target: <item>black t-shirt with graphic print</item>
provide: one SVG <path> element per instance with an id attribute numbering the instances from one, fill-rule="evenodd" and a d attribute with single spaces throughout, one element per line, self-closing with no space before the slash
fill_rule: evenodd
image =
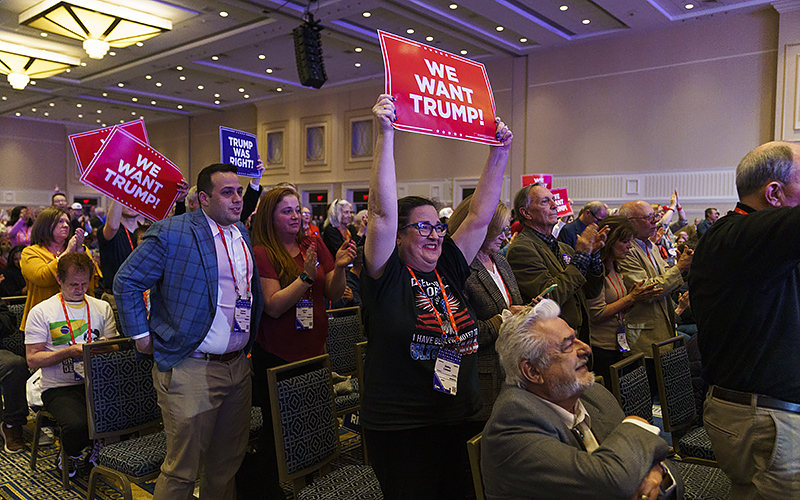
<path id="1" fill-rule="evenodd" d="M 413 271 L 419 281 L 418 286 L 395 248 L 381 277 L 376 281 L 363 271 L 361 277 L 363 316 L 368 342 L 365 366 L 365 385 L 360 416 L 363 427 L 374 430 L 399 430 L 462 421 L 474 415 L 481 407 L 477 370 L 477 322 L 462 293 L 470 269 L 460 250 L 450 238 L 446 236 L 436 269 L 445 287 L 459 335 L 458 346 L 461 356 L 456 396 L 434 390 L 434 368 L 439 350 L 443 344 L 451 342 L 452 334 L 446 340 L 431 306 L 432 302 L 443 322 L 449 319 L 436 273 Z"/>

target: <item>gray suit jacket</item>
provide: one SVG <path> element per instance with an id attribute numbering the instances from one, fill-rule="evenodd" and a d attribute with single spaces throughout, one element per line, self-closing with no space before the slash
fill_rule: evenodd
<path id="1" fill-rule="evenodd" d="M 562 258 L 557 258 L 546 244 L 529 227 L 525 227 L 512 242 L 507 253 L 507 259 L 515 275 L 523 300 L 527 303 L 553 284 L 559 285 L 549 296 L 561 306 L 561 316 L 569 325 L 579 333 L 579 338 L 589 344 L 589 321 L 586 297 L 593 298 L 602 292 L 605 277 L 588 274 L 585 278 L 574 265 L 564 265 Z M 575 251 L 565 243 L 559 242 L 560 253 L 573 257 Z"/>
<path id="2" fill-rule="evenodd" d="M 486 500 L 509 500 L 513 499 L 562 500 L 569 499 L 594 500 L 630 500 L 653 465 L 665 458 L 669 451 L 669 446 L 663 439 L 634 424 L 621 425 L 624 415 L 615 398 L 601 385 L 595 384 L 584 392 L 581 400 L 591 418 L 591 429 L 601 447 L 590 454 L 583 449 L 578 439 L 551 408 L 535 395 L 516 386 L 506 385 L 497 400 L 491 417 L 484 430 L 481 445 L 481 466 Z"/>
<path id="3" fill-rule="evenodd" d="M 645 302 L 639 302 L 625 315 L 626 329 L 628 338 L 638 335 L 638 339 L 633 343 L 629 341 L 632 351 L 644 353 L 646 357 L 652 357 L 651 343 L 663 341 L 676 335 L 675 327 L 676 321 L 674 310 L 674 305 L 669 295 L 685 283 L 679 270 L 676 265 L 668 269 L 657 248 L 650 251 L 658 266 L 658 270 L 654 267 L 645 251 L 643 251 L 638 241 L 634 240 L 627 258 L 618 264 L 627 290 L 631 290 L 634 284 L 644 280 L 645 284 L 656 283 L 662 288 L 661 294 L 655 298 Z"/>
<path id="4" fill-rule="evenodd" d="M 495 349 L 495 344 L 502 321 L 499 315 L 506 307 L 505 300 L 495 281 L 476 256 L 470 267 L 471 273 L 466 282 L 464 292 L 478 321 L 478 374 L 484 406 L 483 412 L 476 418 L 486 421 L 491 413 L 492 406 L 503 384 L 504 376 L 500 367 L 499 357 Z M 496 267 L 504 282 L 508 291 L 512 305 L 523 305 L 522 299 L 513 273 L 505 257 L 498 253 L 493 256 Z"/>

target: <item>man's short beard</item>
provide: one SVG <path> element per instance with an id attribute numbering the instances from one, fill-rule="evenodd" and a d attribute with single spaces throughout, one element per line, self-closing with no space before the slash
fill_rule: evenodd
<path id="1" fill-rule="evenodd" d="M 568 381 L 560 380 L 548 383 L 548 391 L 551 398 L 555 401 L 563 401 L 577 394 L 579 395 L 593 385 L 595 377 L 593 372 L 588 372 L 584 377 L 576 377 L 572 380 Z"/>

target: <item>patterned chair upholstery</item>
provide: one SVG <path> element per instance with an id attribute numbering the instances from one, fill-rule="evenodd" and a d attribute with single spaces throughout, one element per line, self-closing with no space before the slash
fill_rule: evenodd
<path id="1" fill-rule="evenodd" d="M 684 486 L 684 500 L 727 500 L 730 494 L 731 482 L 727 475 L 719 468 L 683 462 L 673 462 L 677 467 L 680 472 Z"/>
<path id="2" fill-rule="evenodd" d="M 653 424 L 652 402 L 646 370 L 643 366 L 639 366 L 634 370 L 620 377 L 619 382 L 620 397 L 621 399 L 620 404 L 626 416 L 638 416 Z"/>
<path id="3" fill-rule="evenodd" d="M 328 355 L 318 357 L 269 369 L 268 380 L 275 432 L 275 444 L 279 459 L 279 473 L 281 481 L 292 481 L 296 497 L 306 499 L 381 499 L 382 495 L 377 479 L 370 466 L 348 466 L 327 474 L 330 464 L 340 453 L 340 447 L 331 381 L 330 359 Z M 322 475 L 310 485 L 305 485 L 305 476 L 319 470 Z"/>
<path id="4" fill-rule="evenodd" d="M 356 362 L 354 354 L 354 345 L 364 340 L 360 311 L 359 307 L 348 308 L 328 311 L 329 318 L 328 323 L 328 334 L 326 340 L 326 352 L 330 355 L 332 370 L 340 374 L 349 374 L 356 371 Z"/>
<path id="5" fill-rule="evenodd" d="M 688 353 L 682 335 L 674 338 L 652 345 L 662 411 L 664 430 L 671 433 L 676 450 L 682 460 L 707 465 L 716 465 L 716 459 L 708 436 L 703 426 L 698 426 Z M 672 346 L 672 349 L 662 351 L 661 348 Z"/>
<path id="6" fill-rule="evenodd" d="M 15 321 L 16 331 L 10 335 L 3 338 L 0 342 L 2 348 L 22 357 L 26 357 L 26 352 L 24 338 L 24 332 L 20 331 L 21 321 L 24 311 L 25 301 L 26 297 L 9 297 L 3 299 L 6 303 L 10 312 L 14 315 Z"/>
<path id="7" fill-rule="evenodd" d="M 128 434 L 158 429 L 161 417 L 152 377 L 153 360 L 137 356 L 132 339 L 123 338 L 84 345 L 84 356 L 90 439 L 117 437 Z M 150 434 L 145 434 L 103 447 L 98 456 L 98 465 L 92 469 L 89 480 L 87 499 L 94 499 L 98 478 L 118 480 L 125 497 L 130 499 L 131 491 L 130 482 L 140 483 L 157 477 L 166 455 L 166 436 L 163 431 Z M 119 346 L 115 351 L 92 355 L 90 349 L 99 345 Z"/>

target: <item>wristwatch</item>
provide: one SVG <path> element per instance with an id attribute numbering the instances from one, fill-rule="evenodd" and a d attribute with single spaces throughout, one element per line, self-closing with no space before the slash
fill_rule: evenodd
<path id="1" fill-rule="evenodd" d="M 299 277 L 302 281 L 309 285 L 313 285 L 314 281 L 306 272 L 302 272 Z"/>

